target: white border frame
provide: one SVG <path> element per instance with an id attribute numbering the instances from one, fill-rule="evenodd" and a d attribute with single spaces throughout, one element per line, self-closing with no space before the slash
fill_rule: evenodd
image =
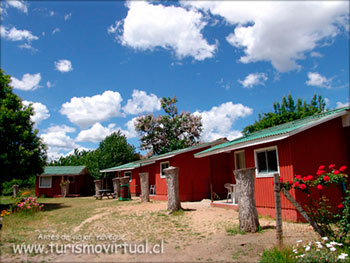
<path id="1" fill-rule="evenodd" d="M 278 148 L 276 144 L 275 146 L 272 146 L 263 148 L 255 149 L 254 152 L 254 159 L 256 170 L 256 178 L 260 178 L 273 177 L 275 173 L 276 173 L 280 174 L 279 163 L 278 152 Z M 277 168 L 278 169 L 277 172 L 263 173 L 259 173 L 258 171 L 257 154 L 259 152 L 265 151 L 268 150 L 276 150 Z"/>
<path id="2" fill-rule="evenodd" d="M 162 174 L 162 164 L 163 164 L 167 163 L 169 168 L 170 166 L 170 162 L 168 161 L 164 161 L 166 162 L 160 162 L 160 178 L 166 178 L 166 176 Z"/>
<path id="3" fill-rule="evenodd" d="M 132 182 L 132 178 L 133 180 L 132 175 L 132 171 L 125 171 L 124 173 L 124 177 L 128 175 L 125 174 L 130 173 L 130 178 L 129 182 Z"/>
<path id="4" fill-rule="evenodd" d="M 39 179 L 39 188 L 52 188 L 52 176 L 44 176 L 46 177 L 40 176 Z M 41 186 L 41 178 L 50 178 L 50 186 Z"/>
<path id="5" fill-rule="evenodd" d="M 244 167 L 245 166 L 244 168 L 246 168 L 246 161 L 245 154 L 245 150 L 237 150 L 239 151 L 234 151 L 234 158 L 235 170 L 239 169 L 237 168 L 236 155 L 242 153 L 243 151 L 244 155 L 244 159 L 245 163 Z M 241 169 L 243 168 L 238 168 Z"/>

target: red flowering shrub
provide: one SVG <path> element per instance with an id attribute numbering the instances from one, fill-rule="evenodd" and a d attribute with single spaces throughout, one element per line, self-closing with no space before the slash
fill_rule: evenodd
<path id="1" fill-rule="evenodd" d="M 345 184 L 347 181 L 347 176 L 344 172 L 347 168 L 346 166 L 342 166 L 337 170 L 335 164 L 330 164 L 327 169 L 324 164 L 320 166 L 315 176 L 311 175 L 306 176 L 296 175 L 293 181 L 290 180 L 280 185 L 287 190 L 289 190 L 293 188 L 302 192 L 305 193 L 308 198 L 308 203 L 302 204 L 309 215 L 328 236 L 333 238 L 342 242 L 346 241 L 350 247 L 350 189 L 345 189 Z M 326 191 L 325 187 L 331 186 L 331 185 L 340 187 L 344 194 L 343 199 L 341 203 L 332 208 L 332 204 L 321 191 Z M 312 189 L 317 189 L 320 197 L 318 200 L 312 193 Z"/>

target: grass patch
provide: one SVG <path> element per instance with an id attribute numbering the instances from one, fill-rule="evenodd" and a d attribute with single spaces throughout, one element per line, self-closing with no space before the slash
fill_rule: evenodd
<path id="1" fill-rule="evenodd" d="M 226 227 L 226 230 L 227 234 L 231 236 L 239 234 L 243 235 L 247 233 L 246 232 L 240 229 L 238 225 L 232 225 L 234 226 Z"/>
<path id="2" fill-rule="evenodd" d="M 264 250 L 261 259 L 260 263 L 292 263 L 296 260 L 292 258 L 293 253 L 291 248 L 285 248 L 282 250 L 280 250 L 276 247 L 266 250 Z"/>
<path id="3" fill-rule="evenodd" d="M 184 215 L 184 210 L 180 209 L 181 210 L 176 211 L 171 214 L 173 216 L 180 216 Z"/>

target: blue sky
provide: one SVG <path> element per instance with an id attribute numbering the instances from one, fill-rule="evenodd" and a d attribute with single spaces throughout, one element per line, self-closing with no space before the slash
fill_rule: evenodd
<path id="1" fill-rule="evenodd" d="M 166 96 L 177 96 L 179 111 L 189 111 L 202 117 L 204 129 L 201 140 L 208 141 L 221 137 L 236 138 L 245 126 L 254 122 L 258 114 L 272 110 L 272 104 L 290 93 L 295 97 L 310 100 L 314 93 L 320 94 L 326 99 L 328 108 L 342 107 L 349 102 L 349 3 L 325 1 L 251 2 L 228 1 L 198 2 L 182 1 L 178 2 L 68 1 L 61 2 L 25 1 L 1 1 L 1 68 L 11 76 L 13 89 L 27 104 L 32 102 L 36 113 L 33 118 L 42 138 L 49 147 L 49 157 L 54 158 L 69 153 L 75 148 L 94 149 L 105 136 L 119 129 L 128 137 L 129 142 L 138 147 L 139 141 L 133 127 L 133 120 L 138 116 L 148 113 L 161 114 L 159 98 Z"/>

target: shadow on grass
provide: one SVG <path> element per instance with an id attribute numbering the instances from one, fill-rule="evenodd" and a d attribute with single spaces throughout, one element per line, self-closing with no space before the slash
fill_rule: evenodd
<path id="1" fill-rule="evenodd" d="M 44 206 L 42 210 L 45 211 L 49 211 L 56 210 L 58 209 L 71 207 L 71 206 L 66 205 L 62 203 L 43 203 Z"/>
<path id="2" fill-rule="evenodd" d="M 260 226 L 261 230 L 267 230 L 272 229 L 276 229 L 276 226 L 270 225 L 266 225 L 268 226 Z"/>

